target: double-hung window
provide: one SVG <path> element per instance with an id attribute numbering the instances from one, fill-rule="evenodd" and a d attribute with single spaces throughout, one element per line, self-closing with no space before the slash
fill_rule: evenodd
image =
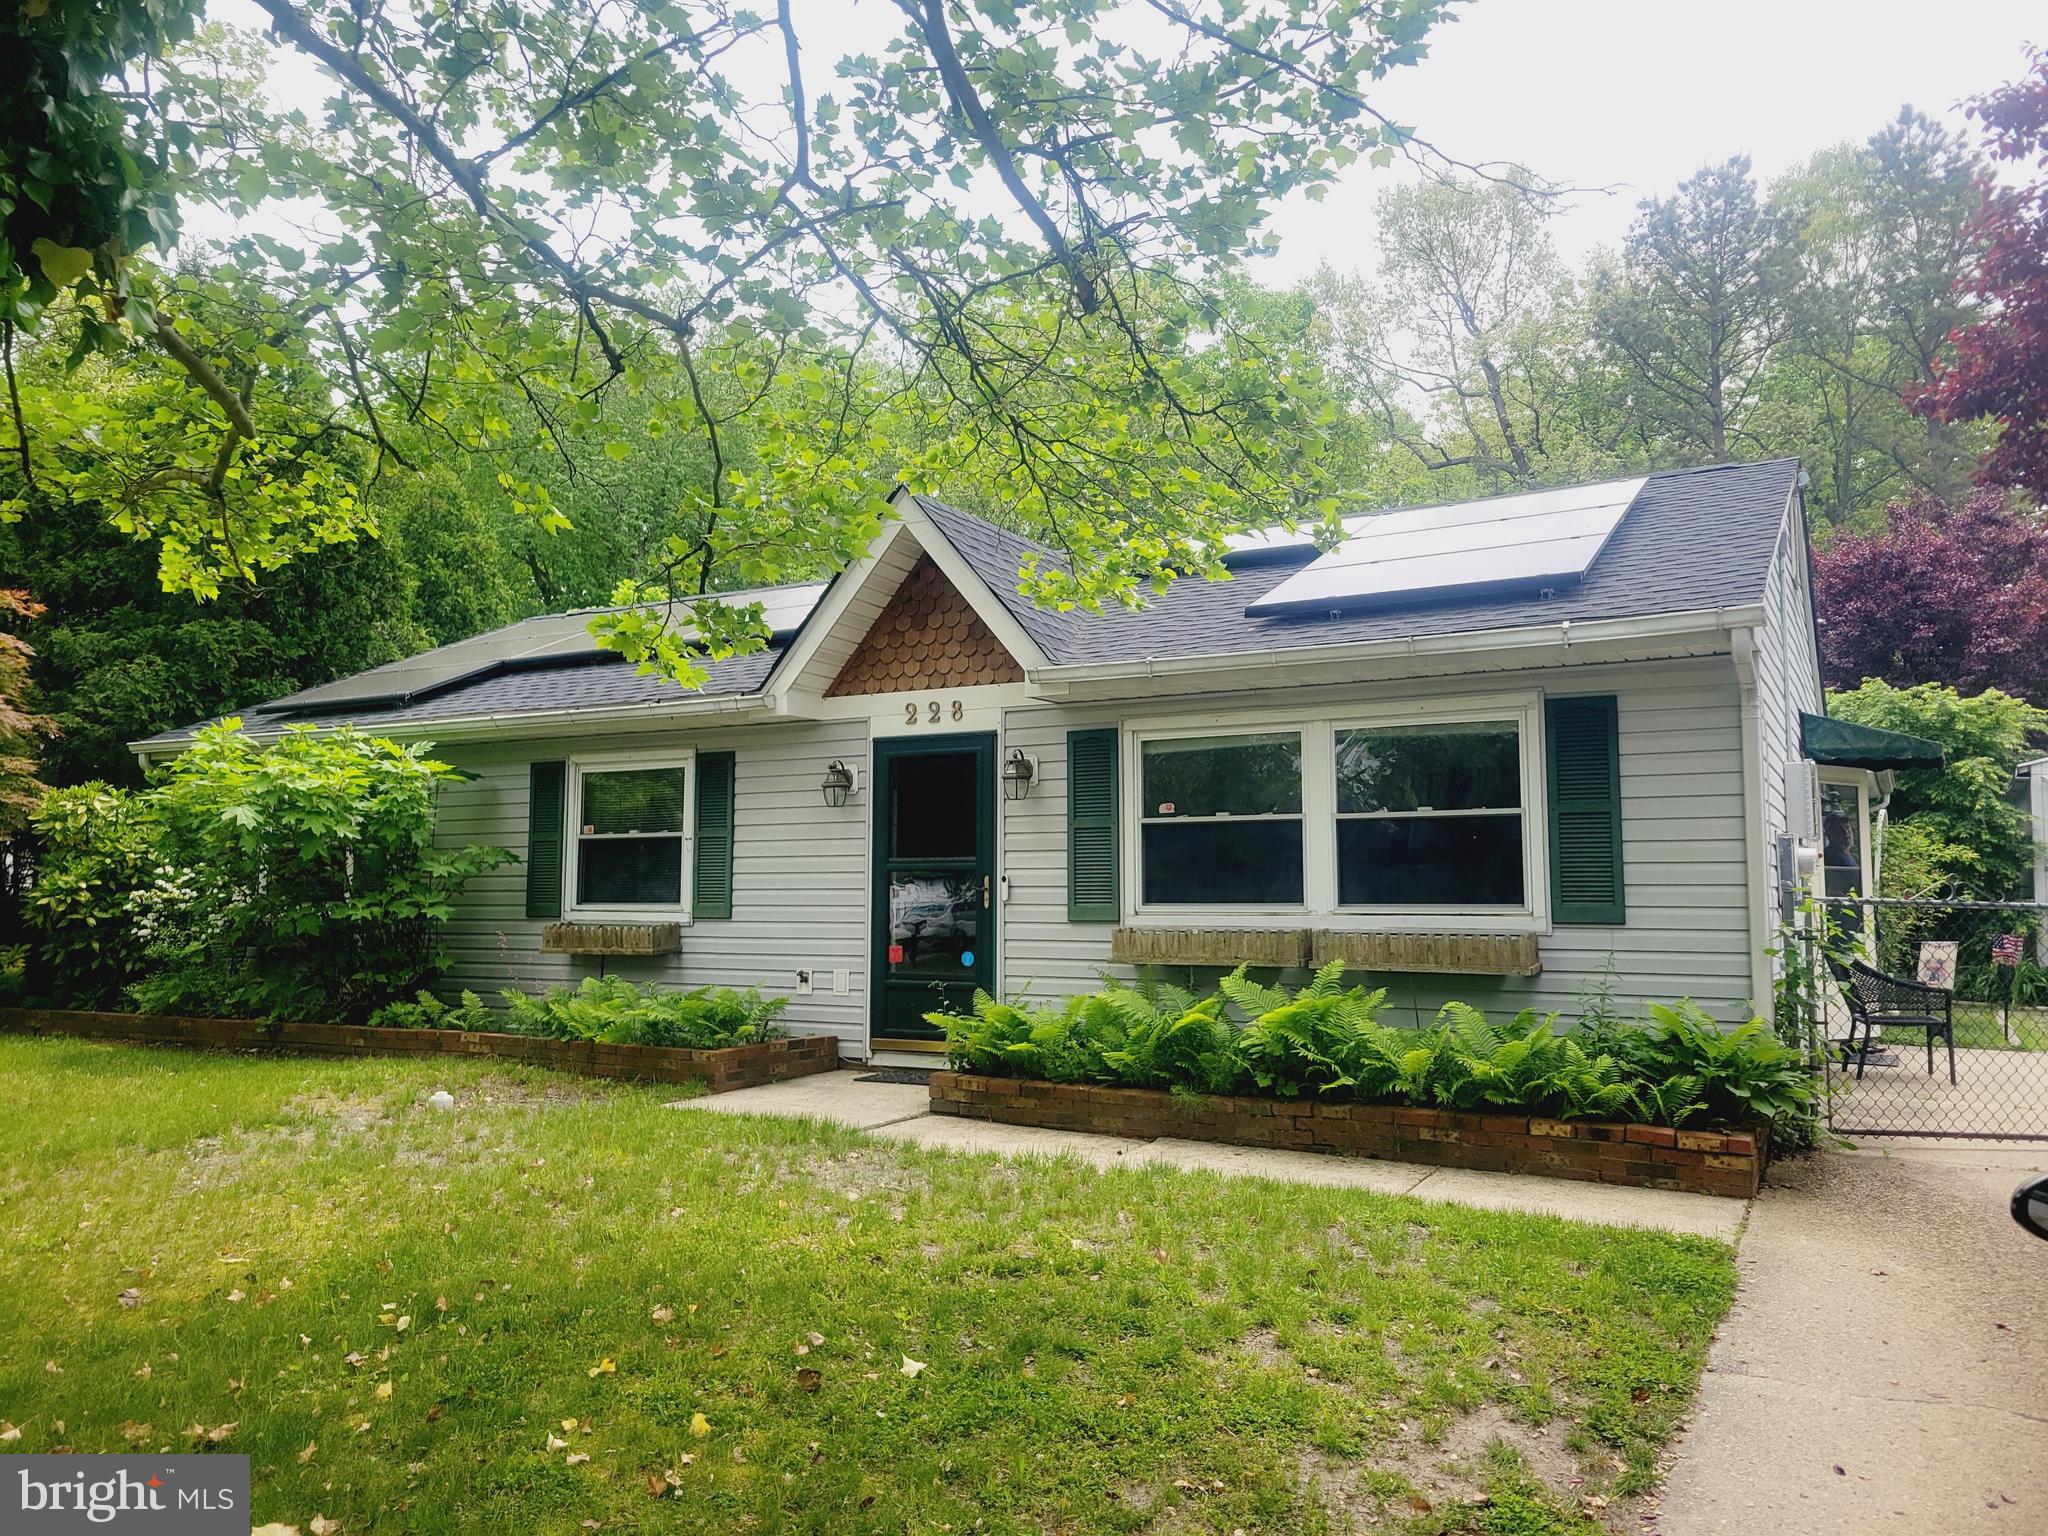
<path id="1" fill-rule="evenodd" d="M 1143 740 L 1140 751 L 1142 898 L 1149 905 L 1212 905 L 1300 907 L 1304 900 L 1303 738 L 1297 730 L 1250 733 L 1167 736 Z"/>
<path id="2" fill-rule="evenodd" d="M 1179 727 L 1168 721 L 1129 729 L 1127 812 L 1137 826 L 1127 864 L 1137 894 L 1136 915 L 1172 922 L 1174 912 L 1238 910 L 1248 918 L 1291 911 L 1361 926 L 1435 928 L 1452 919 L 1522 929 L 1548 925 L 1549 908 L 1540 697 L 1533 695 L 1490 696 L 1463 704 L 1416 702 L 1309 717 L 1268 715 L 1234 726 Z"/>
<path id="3" fill-rule="evenodd" d="M 574 911 L 581 916 L 676 916 L 687 911 L 692 761 L 686 756 L 678 758 L 578 762 L 573 765 L 571 823 L 574 835 L 571 885 Z"/>
<path id="4" fill-rule="evenodd" d="M 1334 733 L 1337 904 L 1342 907 L 1522 907 L 1526 901 L 1521 739 L 1517 720 L 1338 728 Z"/>

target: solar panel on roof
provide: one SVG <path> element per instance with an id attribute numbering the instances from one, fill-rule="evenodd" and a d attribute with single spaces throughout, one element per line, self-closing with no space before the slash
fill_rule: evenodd
<path id="1" fill-rule="evenodd" d="M 1580 580 L 1606 544 L 1646 480 L 1635 479 L 1381 514 L 1349 524 L 1347 541 L 1283 581 L 1246 608 L 1247 617 L 1329 611 L 1511 589 L 1559 585 Z"/>
<path id="2" fill-rule="evenodd" d="M 534 617 L 260 705 L 259 714 L 330 710 L 410 698 L 507 667 L 539 665 L 601 655 L 588 625 L 604 609 Z M 714 595 L 722 600 L 738 603 L 761 601 L 770 633 L 785 634 L 797 627 L 823 594 L 825 582 Z"/>

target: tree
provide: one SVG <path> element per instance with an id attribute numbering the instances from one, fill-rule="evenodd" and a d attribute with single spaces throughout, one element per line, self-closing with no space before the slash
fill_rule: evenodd
<path id="1" fill-rule="evenodd" d="M 412 619 L 414 583 L 400 544 L 370 539 L 316 550 L 249 583 L 230 583 L 215 602 L 202 604 L 187 592 L 164 591 L 156 575 L 157 556 L 148 544 L 118 533 L 99 503 L 66 501 L 0 532 L 0 568 L 19 572 L 44 599 L 44 611 L 15 625 L 36 653 L 29 667 L 38 707 L 60 731 L 42 746 L 40 777 L 57 786 L 99 779 L 118 785 L 139 784 L 142 774 L 126 743 L 157 731 L 226 713 L 419 650 L 438 637 Z"/>
<path id="2" fill-rule="evenodd" d="M 1771 190 L 1771 202 L 1787 223 L 1793 267 L 1786 342 L 1769 372 L 1757 429 L 1780 443 L 1796 444 L 1814 480 L 1807 505 L 1838 526 L 1915 488 L 1945 497 L 1963 492 L 1978 449 L 1977 434 L 1955 431 L 1912 414 L 1900 396 L 1933 378 L 1951 330 L 1968 316 L 1969 305 L 1956 289 L 1971 253 L 1967 228 L 1978 199 L 1979 159 L 1959 137 L 1908 107 L 1887 127 L 1864 141 L 1827 150 Z"/>
<path id="3" fill-rule="evenodd" d="M 1378 259 L 1373 272 L 1345 278 L 1326 268 L 1310 287 L 1325 325 L 1332 368 L 1348 384 L 1355 407 L 1370 415 L 1386 438 L 1432 475 L 1480 493 L 1551 483 L 1608 469 L 1629 419 L 1591 420 L 1585 374 L 1590 363 L 1578 296 L 1557 262 L 1545 225 L 1548 208 L 1512 183 L 1440 180 L 1386 192 L 1377 206 Z"/>
<path id="4" fill-rule="evenodd" d="M 1902 687 L 1941 682 L 1972 693 L 1993 689 L 2048 704 L 2048 528 L 2038 518 L 2008 509 L 1998 493 L 1979 490 L 1954 509 L 1924 494 L 1892 505 L 1884 532 L 1842 535 L 1814 556 L 1814 583 L 1824 665 L 1830 684 L 1847 687 L 1871 678 Z"/>
<path id="5" fill-rule="evenodd" d="M 2031 880 L 2033 846 L 2026 814 L 2006 797 L 2016 767 L 2048 728 L 2048 712 L 1993 689 L 1971 696 L 1933 682 L 1902 689 L 1873 679 L 1852 690 L 1829 696 L 1829 712 L 1857 723 L 1916 735 L 1942 744 L 1946 760 L 1942 768 L 1901 770 L 1890 806 L 1891 820 L 1916 825 L 1952 869 L 1954 849 L 1968 850 L 1968 894 L 1994 900 L 2022 897 Z"/>
<path id="6" fill-rule="evenodd" d="M 17 635 L 0 628 L 0 838 L 18 832 L 46 787 L 37 778 L 36 750 L 39 741 L 55 733 L 56 722 L 32 708 L 28 702 L 30 665 L 35 651 Z M 0 588 L 0 622 L 21 623 L 33 620 L 44 610 L 21 590 Z"/>
<path id="7" fill-rule="evenodd" d="M 2020 489 L 2048 502 L 2048 174 L 2024 185 L 2008 186 L 1984 179 L 1981 206 L 1969 229 L 1980 251 L 1963 287 L 1984 309 L 1983 316 L 1953 333 L 1954 359 L 1937 365 L 1932 382 L 1912 395 L 1914 407 L 1945 423 L 1991 418 L 1999 422 L 1999 437 L 1977 471 L 1979 484 Z M 1987 149 L 1996 160 L 2048 169 L 2048 49 L 2036 55 L 2031 75 L 1974 101 L 1967 110 L 1984 126 Z"/>
<path id="8" fill-rule="evenodd" d="M 1637 375 L 1640 407 L 1656 428 L 1691 455 L 1719 461 L 1757 444 L 1750 427 L 1765 371 L 1786 328 L 1791 277 L 1786 232 L 1781 217 L 1760 200 L 1748 158 L 1739 156 L 1696 173 L 1670 198 L 1645 201 L 1626 242 L 1618 269 L 1599 275 L 1595 285 L 1597 331 Z"/>
<path id="9" fill-rule="evenodd" d="M 306 360 L 336 386 L 380 462 L 410 459 L 407 430 L 464 437 L 488 452 L 510 436 L 491 398 L 516 391 L 541 422 L 594 422 L 611 390 L 670 375 L 683 382 L 668 427 L 695 439 L 709 463 L 662 555 L 662 584 L 693 592 L 782 575 L 781 544 L 844 563 L 875 530 L 877 466 L 894 456 L 902 416 L 947 420 L 944 440 L 903 473 L 923 484 L 971 462 L 1064 556 L 1023 578 L 1033 598 L 1055 603 L 1137 602 L 1147 586 L 1190 571 L 1218 575 L 1229 531 L 1335 511 L 1313 442 L 1328 424 L 1315 393 L 1291 388 L 1304 365 L 1232 326 L 1210 298 L 1282 195 L 1319 190 L 1357 156 L 1431 153 L 1363 94 L 1381 73 L 1417 58 L 1444 0 L 1383 7 L 1257 1 L 1221 19 L 1176 0 L 1113 9 L 1094 0 L 901 0 L 871 51 L 838 60 L 828 86 L 812 66 L 787 0 L 765 15 L 706 0 L 622 8 L 606 0 L 510 0 L 492 7 L 259 0 L 274 45 L 316 61 L 334 83 L 321 112 L 262 117 L 259 93 L 240 89 L 254 43 L 192 28 L 198 0 L 52 0 L 14 11 L 5 38 L 32 51 L 38 69 L 6 86 L 18 164 L 44 166 L 66 188 L 63 218 L 7 232 L 12 325 L 36 325 L 68 294 L 90 347 L 154 343 L 196 384 L 214 451 L 173 520 L 195 586 L 249 564 L 247 545 L 193 536 L 223 522 L 236 465 L 268 450 L 277 430 L 256 408 L 264 371 Z M 185 287 L 134 258 L 165 243 L 190 197 L 248 218 L 271 197 L 310 202 L 320 236 L 283 240 L 259 224 L 226 253 L 264 296 L 239 324 L 201 324 Z M 608 637 L 623 650 L 687 680 L 701 652 L 763 643 L 758 628 L 699 615 L 701 646 L 629 624 Z M 77 110 L 90 133 L 38 139 L 37 115 Z M 213 48 L 241 70 L 184 69 L 179 47 Z M 302 517 L 261 523 L 287 558 Z M 33 475 L 33 433 L 16 423 L 24 475 Z M 752 438 L 757 466 L 731 457 L 735 437 Z"/>

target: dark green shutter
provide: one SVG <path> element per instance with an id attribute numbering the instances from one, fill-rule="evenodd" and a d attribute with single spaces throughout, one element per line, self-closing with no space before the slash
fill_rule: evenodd
<path id="1" fill-rule="evenodd" d="M 1068 732 L 1068 916 L 1075 922 L 1115 922 L 1121 919 L 1118 832 L 1118 731 L 1114 728 Z"/>
<path id="2" fill-rule="evenodd" d="M 566 763 L 558 760 L 530 763 L 529 815 L 527 844 L 525 913 L 528 918 L 557 920 L 561 914 L 565 776 Z"/>
<path id="3" fill-rule="evenodd" d="M 734 752 L 700 752 L 696 759 L 698 775 L 693 880 L 692 919 L 730 919 L 733 904 L 734 800 L 736 765 Z"/>
<path id="4" fill-rule="evenodd" d="M 1552 698 L 1546 701 L 1547 770 L 1552 918 L 1558 924 L 1619 924 L 1625 921 L 1623 849 L 1617 702 L 1614 696 Z"/>

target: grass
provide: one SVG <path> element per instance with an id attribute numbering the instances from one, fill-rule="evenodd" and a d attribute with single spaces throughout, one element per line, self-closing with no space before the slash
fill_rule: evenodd
<path id="1" fill-rule="evenodd" d="M 1070 1161 L 1006 1163 L 876 1143 L 845 1131 L 664 1109 L 674 1091 L 605 1085 L 480 1062 L 242 1058 L 68 1041 L 0 1038 L 13 1112 L 0 1121 L 0 1416 L 20 1432 L 8 1451 L 219 1448 L 252 1456 L 255 1519 L 360 1532 L 1325 1532 L 1349 1529 L 1518 1536 L 1624 1528 L 1694 1390 L 1707 1341 L 1733 1295 L 1733 1252 L 1711 1241 L 1158 1169 L 1097 1172 Z M 459 1100 L 452 1114 L 424 1102 L 442 1084 Z"/>
<path id="2" fill-rule="evenodd" d="M 2021 1051 L 2048 1051 L 2048 1007 L 2027 1003 L 2007 1010 L 2011 1039 L 2001 1025 L 1997 1004 L 1958 1000 L 1952 1005 L 1957 1048 Z M 1887 1044 L 1924 1047 L 1924 1032 L 1917 1029 L 1890 1029 L 1879 1027 L 1879 1040 Z"/>

